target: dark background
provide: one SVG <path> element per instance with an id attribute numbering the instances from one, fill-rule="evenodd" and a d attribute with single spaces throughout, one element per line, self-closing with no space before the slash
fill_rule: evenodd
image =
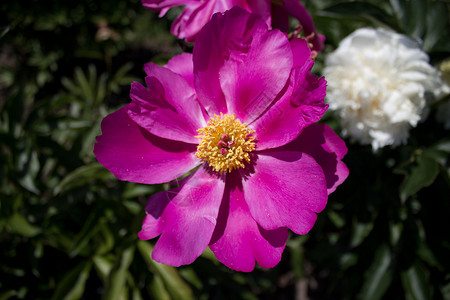
<path id="1" fill-rule="evenodd" d="M 0 299 L 298 299 L 450 299 L 450 171 L 449 164 L 450 142 L 449 131 L 434 119 L 438 105 L 432 106 L 427 120 L 413 129 L 407 145 L 373 152 L 371 148 L 347 142 L 350 151 L 345 159 L 351 175 L 329 198 L 328 205 L 309 234 L 304 236 L 291 235 L 281 262 L 277 267 L 266 271 L 258 267 L 251 273 L 234 272 L 220 264 L 209 249 L 191 265 L 177 268 L 162 265 L 151 260 L 150 253 L 155 241 L 139 241 L 137 237 L 144 215 L 145 201 L 154 193 L 168 187 L 164 185 L 149 186 L 119 181 L 95 160 L 92 150 L 103 117 L 128 102 L 129 86 L 132 81 L 144 81 L 143 64 L 149 61 L 164 64 L 171 57 L 193 47 L 170 35 L 170 24 L 181 10 L 173 9 L 162 19 L 143 8 L 138 0 L 22 1 L 5 0 L 0 5 Z M 320 75 L 326 54 L 336 48 L 340 40 L 357 28 L 384 26 L 419 40 L 435 66 L 450 56 L 449 2 L 409 0 L 340 2 L 321 0 L 303 2 L 312 14 L 318 31 L 327 37 L 325 52 L 318 56 L 313 72 Z M 340 132 L 337 120 L 330 112 L 321 120 Z"/>

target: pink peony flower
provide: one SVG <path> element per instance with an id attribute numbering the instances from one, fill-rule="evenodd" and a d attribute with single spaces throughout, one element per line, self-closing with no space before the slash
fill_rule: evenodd
<path id="1" fill-rule="evenodd" d="M 270 31 L 262 18 L 237 7 L 225 13 L 216 13 L 199 34 L 192 54 L 187 53 L 174 57 L 164 68 L 149 62 L 145 67 L 147 88 L 135 81 L 131 87 L 131 103 L 106 117 L 102 123 L 102 135 L 98 137 L 94 152 L 100 162 L 119 179 L 146 184 L 157 184 L 172 181 L 191 171 L 174 189 L 158 193 L 151 197 L 146 206 L 146 215 L 139 238 L 152 239 L 161 235 L 154 248 L 152 255 L 156 261 L 175 266 L 192 263 L 208 246 L 222 263 L 235 270 L 252 271 L 256 260 L 262 268 L 274 267 L 281 259 L 289 229 L 298 234 L 306 234 L 315 222 L 317 213 L 324 209 L 329 194 L 349 175 L 345 164 L 341 161 L 347 150 L 345 143 L 325 124 L 316 124 L 327 108 L 323 101 L 326 90 L 326 81 L 309 73 L 314 63 L 310 56 L 310 49 L 302 38 L 289 41 L 285 34 L 277 30 Z"/>
<path id="2" fill-rule="evenodd" d="M 268 25 L 286 32 L 289 30 L 289 15 L 294 17 L 298 20 L 304 35 L 314 52 L 322 52 L 325 37 L 316 32 L 312 18 L 299 0 L 278 0 L 274 1 L 270 0 L 142 0 L 143 6 L 153 11 L 160 11 L 160 17 L 164 16 L 169 9 L 175 6 L 184 5 L 184 10 L 176 19 L 172 25 L 172 33 L 178 37 L 192 43 L 196 38 L 201 29 L 211 18 L 214 13 L 223 12 L 230 9 L 234 6 L 238 6 L 243 8 L 250 12 L 258 14 L 265 20 Z"/>

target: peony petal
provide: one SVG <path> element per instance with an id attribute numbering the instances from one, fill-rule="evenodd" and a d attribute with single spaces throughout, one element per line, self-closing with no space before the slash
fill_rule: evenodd
<path id="1" fill-rule="evenodd" d="M 223 66 L 220 70 L 220 80 L 222 89 L 227 100 L 228 111 L 235 113 L 238 118 L 247 123 L 251 122 L 261 115 L 273 101 L 286 83 L 289 77 L 292 66 L 292 52 L 290 48 L 289 43 L 285 35 L 277 30 L 260 34 L 256 32 L 246 40 L 239 38 L 232 40 L 230 44 L 225 46 L 229 52 Z"/>
<path id="2" fill-rule="evenodd" d="M 292 53 L 286 36 L 278 31 L 267 32 L 267 26 L 261 18 L 238 7 L 234 7 L 225 14 L 215 14 L 210 22 L 203 28 L 198 37 L 194 49 L 194 84 L 200 101 L 206 109 L 209 115 L 223 113 L 234 113 L 242 122 L 250 122 L 259 116 L 275 98 L 287 81 L 292 65 Z"/>
<path id="3" fill-rule="evenodd" d="M 215 114 L 227 113 L 227 107 L 225 99 L 220 86 L 219 76 L 219 72 L 224 60 L 222 56 L 222 45 L 226 42 L 221 35 L 228 30 L 221 25 L 231 17 L 228 13 L 226 16 L 218 13 L 213 16 L 211 21 L 203 27 L 196 40 L 196 45 L 193 51 L 194 73 L 194 84 L 199 100 L 211 117 Z M 237 10 L 243 15 L 245 15 L 244 11 Z M 230 26 L 230 30 L 236 28 Z"/>
<path id="4" fill-rule="evenodd" d="M 201 107 L 195 96 L 195 91 L 188 85 L 186 80 L 178 74 L 176 74 L 166 68 L 157 65 L 153 63 L 148 63 L 144 65 L 145 72 L 149 76 L 154 76 L 160 81 L 164 88 L 167 102 L 171 104 L 175 108 L 182 118 L 185 118 L 197 127 L 197 129 L 206 125 L 203 118 Z"/>
<path id="5" fill-rule="evenodd" d="M 215 4 L 215 0 L 210 1 L 197 1 L 185 6 L 183 12 L 178 16 L 174 22 L 171 27 L 171 32 L 179 38 L 182 39 L 186 39 L 187 42 L 194 42 L 199 32 L 202 28 L 210 19 L 212 15 L 216 12 L 214 9 Z"/>
<path id="6" fill-rule="evenodd" d="M 314 63 L 312 59 L 300 68 L 294 68 L 292 72 L 292 76 L 294 79 L 294 86 L 291 98 L 291 103 L 294 107 L 298 107 L 302 109 L 302 114 L 305 125 L 308 125 L 319 121 L 329 106 L 324 103 L 324 99 L 326 95 L 326 82 L 323 76 L 319 78 L 315 75 L 310 73 L 312 67 Z"/>
<path id="7" fill-rule="evenodd" d="M 268 26 L 270 26 L 271 20 L 271 0 L 216 0 L 215 7 L 215 12 L 224 12 L 231 9 L 232 7 L 237 6 L 241 7 L 249 12 L 257 14 L 263 18 Z"/>
<path id="8" fill-rule="evenodd" d="M 151 239 L 161 234 L 152 253 L 153 260 L 173 266 L 178 266 L 192 263 L 207 247 L 213 233 L 225 185 L 224 181 L 206 168 L 200 166 L 183 185 L 174 190 L 161 192 L 151 197 L 146 207 L 147 216 L 144 221 L 142 229 L 138 236 L 142 239 Z"/>
<path id="9" fill-rule="evenodd" d="M 194 79 L 193 74 L 193 57 L 191 53 L 183 53 L 181 54 L 176 56 L 170 59 L 165 67 L 169 69 L 173 72 L 182 76 L 188 83 L 192 88 L 194 88 L 194 84 L 193 83 Z"/>
<path id="10" fill-rule="evenodd" d="M 135 105 L 130 105 L 128 113 L 130 118 L 140 126 L 146 129 L 151 133 L 160 137 L 190 143 L 198 144 L 197 129 L 204 127 L 206 123 L 204 119 L 200 105 L 197 100 L 194 91 L 182 76 L 177 74 L 166 68 L 160 67 L 152 63 L 144 65 L 147 74 L 146 81 L 149 91 L 138 83 L 133 83 L 131 88 L 130 97 L 133 101 Z"/>
<path id="11" fill-rule="evenodd" d="M 314 159 L 307 154 L 294 151 L 280 151 L 260 153 L 254 165 L 254 173 L 250 175 L 243 182 L 243 189 L 248 206 L 252 216 L 261 227 L 267 230 L 271 230 L 283 227 L 287 227 L 297 234 L 306 234 L 311 229 L 315 222 L 317 213 L 323 210 L 327 201 L 327 195 L 326 182 L 322 169 Z"/>
<path id="12" fill-rule="evenodd" d="M 314 158 L 321 166 L 324 172 L 327 185 L 328 194 L 332 193 L 349 175 L 349 171 L 345 164 L 341 161 L 347 152 L 347 148 L 344 141 L 327 125 L 323 124 L 313 124 L 303 130 L 302 134 L 295 140 L 284 147 L 283 146 L 280 150 L 305 152 Z"/>
<path id="13" fill-rule="evenodd" d="M 310 61 L 311 61 L 311 51 L 305 39 L 297 38 L 292 38 L 290 41 L 291 49 L 293 53 L 293 63 L 294 67 L 304 66 L 304 65 Z"/>
<path id="14" fill-rule="evenodd" d="M 262 268 L 271 268 L 279 263 L 288 236 L 288 232 L 287 228 L 281 228 L 273 230 L 264 230 L 256 223 L 250 214 L 248 207 L 245 201 L 241 183 L 239 178 L 228 176 L 224 196 L 220 210 L 218 220 L 218 224 L 214 232 L 210 245 L 211 250 L 215 253 L 217 259 L 230 268 L 239 271 L 250 272 L 255 268 L 255 259 Z"/>
<path id="15" fill-rule="evenodd" d="M 244 1 L 247 3 L 246 9 L 251 12 L 257 14 L 263 18 L 268 26 L 270 27 L 271 25 L 271 0 L 248 0 Z M 241 7 L 243 7 L 242 4 Z"/>
<path id="16" fill-rule="evenodd" d="M 290 23 L 289 16 L 285 9 L 280 5 L 273 3 L 272 7 L 271 8 L 271 13 L 272 17 L 271 24 L 272 28 L 275 28 L 280 30 L 283 32 L 288 32 L 290 29 Z"/>
<path id="17" fill-rule="evenodd" d="M 257 139 L 257 149 L 260 150 L 274 148 L 282 146 L 297 138 L 303 129 L 321 118 L 328 107 L 324 102 L 326 91 L 326 82 L 323 77 L 319 79 L 314 75 L 309 73 L 313 65 L 313 61 L 309 56 L 303 65 L 294 67 L 289 83 L 279 95 L 280 99 L 276 101 L 274 105 L 253 123 L 249 126 L 256 131 Z M 302 40 L 303 48 L 308 54 L 310 50 L 305 48 L 306 43 Z"/>
<path id="18" fill-rule="evenodd" d="M 181 5 L 185 5 L 184 9 L 172 25 L 171 32 L 179 38 L 184 38 L 189 42 L 194 42 L 200 30 L 210 19 L 213 14 L 217 12 L 224 12 L 230 9 L 234 6 L 238 6 L 261 16 L 270 27 L 271 19 L 270 11 L 271 7 L 270 0 L 210 0 L 206 1 L 190 0 L 142 0 L 143 6 L 153 11 L 160 11 L 159 17 L 164 16 L 167 11 L 172 7 Z"/>
<path id="19" fill-rule="evenodd" d="M 200 161 L 194 155 L 196 149 L 195 145 L 160 138 L 150 134 L 140 127 L 127 116 L 128 105 L 121 109 L 105 117 L 101 124 L 102 131 L 102 135 L 97 137 L 97 142 L 94 148 L 94 152 L 99 162 L 114 174 L 118 179 L 128 181 L 140 183 L 151 184 L 162 183 L 173 180 L 179 177 L 200 164 Z"/>

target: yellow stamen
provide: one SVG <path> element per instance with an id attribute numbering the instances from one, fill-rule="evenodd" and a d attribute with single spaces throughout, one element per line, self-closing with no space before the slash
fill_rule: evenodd
<path id="1" fill-rule="evenodd" d="M 228 171 L 229 173 L 234 169 L 245 167 L 244 163 L 250 163 L 250 157 L 249 153 L 255 149 L 254 137 L 250 135 L 256 131 L 250 130 L 245 123 L 241 124 L 240 120 L 236 119 L 234 115 L 222 114 L 213 116 L 205 127 L 197 130 L 199 134 L 196 138 L 201 138 L 201 141 L 197 148 L 196 156 L 202 161 L 207 162 L 214 171 L 221 173 Z"/>

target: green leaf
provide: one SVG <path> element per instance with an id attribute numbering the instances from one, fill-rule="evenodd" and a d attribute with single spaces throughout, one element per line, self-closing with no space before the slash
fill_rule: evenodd
<path id="1" fill-rule="evenodd" d="M 363 240 L 367 237 L 372 230 L 373 226 L 373 222 L 367 223 L 363 223 L 357 222 L 353 227 L 353 233 L 351 243 L 351 247 L 355 247 L 361 244 Z"/>
<path id="2" fill-rule="evenodd" d="M 410 196 L 416 193 L 423 188 L 431 185 L 434 181 L 439 172 L 439 167 L 437 162 L 423 154 L 419 154 L 416 160 L 416 163 L 412 166 L 410 171 L 407 175 L 400 189 L 400 196 L 403 201 Z"/>
<path id="3" fill-rule="evenodd" d="M 412 36 L 418 38 L 422 37 L 424 35 L 426 18 L 427 12 L 427 1 L 421 0 L 410 0 L 407 5 L 409 14 L 408 12 L 407 26 L 406 28 L 408 33 Z"/>
<path id="4" fill-rule="evenodd" d="M 85 157 L 92 157 L 94 156 L 93 152 L 94 146 L 96 140 L 96 136 L 100 134 L 101 130 L 100 131 L 102 118 L 98 118 L 98 120 L 94 122 L 91 127 L 84 136 L 83 138 L 82 145 L 80 153 L 80 156 Z"/>
<path id="5" fill-rule="evenodd" d="M 57 195 L 65 192 L 74 188 L 85 184 L 92 180 L 97 179 L 104 179 L 109 178 L 110 174 L 101 164 L 97 163 L 91 163 L 91 164 L 80 167 L 76 169 L 70 173 L 56 186 L 54 190 L 54 194 Z"/>
<path id="6" fill-rule="evenodd" d="M 62 85 L 70 92 L 73 94 L 79 94 L 81 91 L 77 85 L 73 81 L 66 77 L 63 77 L 61 80 Z"/>
<path id="7" fill-rule="evenodd" d="M 389 229 L 390 241 L 391 245 L 397 245 L 398 241 L 399 242 L 403 229 L 403 223 L 396 223 L 392 222 L 389 227 Z"/>
<path id="8" fill-rule="evenodd" d="M 427 10 L 427 1 L 421 0 L 391 0 L 391 4 L 395 13 L 397 14 L 398 22 L 402 28 L 403 32 L 415 38 L 420 38 L 424 35 Z"/>
<path id="9" fill-rule="evenodd" d="M 132 183 L 128 183 L 122 196 L 123 198 L 127 199 L 134 198 L 141 195 L 147 195 L 147 196 L 155 192 L 155 186 L 153 185 L 148 185 Z"/>
<path id="10" fill-rule="evenodd" d="M 130 63 L 126 63 L 118 69 L 112 77 L 109 83 L 109 88 L 112 92 L 117 93 L 119 92 L 120 87 L 126 85 L 126 86 L 130 84 L 130 82 L 136 81 L 140 79 L 127 74 L 129 73 L 128 72 L 132 70 L 134 64 Z"/>
<path id="11" fill-rule="evenodd" d="M 387 245 L 383 244 L 378 248 L 376 253 L 375 258 L 372 264 L 369 269 L 365 272 L 364 277 L 364 283 L 361 292 L 361 299 L 366 300 L 374 300 L 381 299 L 385 293 L 389 286 L 392 280 L 391 255 L 390 249 Z"/>
<path id="12" fill-rule="evenodd" d="M 5 26 L 1 28 L 0 31 L 0 39 L 2 38 L 9 32 L 10 28 L 9 26 Z"/>
<path id="13" fill-rule="evenodd" d="M 289 250 L 291 258 L 291 264 L 293 267 L 293 271 L 294 271 L 297 278 L 302 278 L 305 276 L 304 263 L 305 258 L 304 257 L 304 252 L 302 242 L 303 244 L 304 239 L 300 238 L 295 238 L 297 239 L 291 239 L 287 244 L 287 246 Z"/>
<path id="14" fill-rule="evenodd" d="M 8 219 L 6 225 L 13 231 L 17 233 L 27 237 L 31 237 L 35 236 L 41 232 L 40 228 L 31 224 L 27 221 L 25 217 L 18 213 L 15 213 Z"/>
<path id="15" fill-rule="evenodd" d="M 102 73 L 98 79 L 98 81 L 96 89 L 96 97 L 94 105 L 98 106 L 101 102 L 102 103 L 105 97 L 107 88 L 106 84 L 107 80 L 107 76 L 108 77 L 106 73 Z"/>
<path id="16" fill-rule="evenodd" d="M 88 67 L 88 77 L 87 75 L 88 83 L 89 87 L 91 91 L 94 91 L 96 87 L 97 73 L 96 67 L 94 65 L 90 64 Z"/>
<path id="17" fill-rule="evenodd" d="M 204 252 L 201 254 L 201 258 L 202 257 L 211 261 L 212 262 L 217 264 L 218 262 L 217 257 L 216 259 L 215 255 L 209 247 L 207 248 L 206 248 Z"/>
<path id="18" fill-rule="evenodd" d="M 194 299 L 191 288 L 182 279 L 177 272 L 175 268 L 155 262 L 151 257 L 151 253 L 153 249 L 150 243 L 140 240 L 137 244 L 139 250 L 141 255 L 145 261 L 150 271 L 152 271 L 156 274 L 160 276 L 163 282 L 166 289 L 172 298 L 176 300 L 178 299 L 182 300 L 184 299 L 188 300 L 190 299 Z"/>
<path id="19" fill-rule="evenodd" d="M 129 271 L 127 275 L 127 280 L 130 287 L 131 293 L 131 299 L 134 300 L 143 300 L 141 292 L 139 288 L 137 287 L 133 277 L 131 273 Z"/>
<path id="20" fill-rule="evenodd" d="M 183 269 L 179 269 L 179 273 L 188 283 L 194 287 L 199 290 L 202 290 L 204 286 L 204 282 L 199 276 L 193 268 L 181 268 Z"/>
<path id="21" fill-rule="evenodd" d="M 435 144 L 429 148 L 425 150 L 424 151 L 424 155 L 434 160 L 441 165 L 445 167 L 447 166 L 447 163 L 450 157 L 450 141 L 446 139 L 439 142 Z"/>
<path id="22" fill-rule="evenodd" d="M 339 262 L 342 270 L 345 270 L 357 264 L 358 262 L 358 256 L 354 253 L 345 253 L 340 256 Z"/>
<path id="23" fill-rule="evenodd" d="M 431 266 L 442 271 L 444 271 L 444 267 L 439 261 L 431 249 L 424 240 L 422 243 L 421 241 L 417 250 L 417 255 L 425 262 L 430 266 Z"/>
<path id="24" fill-rule="evenodd" d="M 345 224 L 345 220 L 346 221 L 338 212 L 329 210 L 331 211 L 328 212 L 328 216 L 330 220 L 333 224 L 335 226 L 338 228 L 342 228 Z"/>
<path id="25" fill-rule="evenodd" d="M 154 275 L 148 288 L 149 288 L 150 293 L 155 299 L 160 300 L 171 300 L 171 296 L 170 295 L 166 289 L 163 281 L 159 275 L 158 274 L 154 274 Z"/>
<path id="26" fill-rule="evenodd" d="M 448 300 L 450 300 L 450 282 L 447 283 L 447 284 L 442 287 L 440 288 L 442 289 L 440 289 L 443 296 L 443 299 Z"/>
<path id="27" fill-rule="evenodd" d="M 116 300 L 121 299 L 122 294 L 125 292 L 127 278 L 129 266 L 131 265 L 133 258 L 135 249 L 133 245 L 123 251 L 120 256 L 109 276 L 108 281 L 106 285 L 105 292 L 103 295 L 103 299 L 108 300 Z"/>
<path id="28" fill-rule="evenodd" d="M 17 296 L 17 292 L 14 290 L 7 290 L 9 291 L 0 292 L 0 300 L 6 300 L 11 298 L 15 296 Z"/>
<path id="29" fill-rule="evenodd" d="M 87 219 L 84 223 L 82 230 L 78 233 L 73 242 L 72 250 L 69 256 L 74 257 L 84 249 L 88 244 L 91 238 L 100 230 L 100 226 L 105 220 L 103 216 L 105 212 L 100 208 L 91 213 Z"/>
<path id="30" fill-rule="evenodd" d="M 75 79 L 76 81 L 79 85 L 81 89 L 82 93 L 82 95 L 88 103 L 93 104 L 94 100 L 94 95 L 93 90 L 89 83 L 89 80 L 80 67 L 76 67 L 75 70 Z M 92 69 L 91 65 L 88 69 Z"/>
<path id="31" fill-rule="evenodd" d="M 21 185 L 26 189 L 31 192 L 35 194 L 39 194 L 39 190 L 36 186 L 36 177 L 40 169 L 40 165 L 37 153 L 35 151 L 31 150 L 29 145 L 25 146 L 29 149 L 25 149 L 18 155 L 17 164 L 17 170 L 20 170 L 19 180 L 18 180 Z"/>
<path id="32" fill-rule="evenodd" d="M 401 275 L 402 284 L 407 294 L 409 300 L 424 300 L 431 299 L 430 283 L 428 280 L 427 275 L 423 267 L 416 261 L 408 270 L 402 272 Z"/>
<path id="33" fill-rule="evenodd" d="M 450 140 L 446 139 L 445 139 L 436 144 L 434 147 L 439 150 L 444 151 L 448 153 L 450 153 Z"/>
<path id="34" fill-rule="evenodd" d="M 344 15 L 353 17 L 356 16 L 367 18 L 369 17 L 372 21 L 379 22 L 392 26 L 394 24 L 393 17 L 380 7 L 367 2 L 355 1 L 350 2 L 344 2 L 333 5 L 324 9 L 324 11 L 336 14 Z"/>
<path id="35" fill-rule="evenodd" d="M 111 261 L 103 256 L 102 256 L 97 255 L 92 258 L 93 263 L 98 275 L 102 279 L 104 283 L 106 283 L 109 275 L 113 267 L 113 265 Z"/>
<path id="36" fill-rule="evenodd" d="M 104 254 L 108 253 L 113 250 L 115 240 L 113 234 L 111 230 L 105 222 L 98 222 L 98 226 L 100 230 L 101 236 L 101 238 L 96 249 L 96 253 L 99 254 Z"/>
<path id="37" fill-rule="evenodd" d="M 90 261 L 85 261 L 81 263 L 65 275 L 64 277 L 58 285 L 54 295 L 53 294 L 52 300 L 57 300 L 61 299 L 68 300 L 72 300 L 80 299 L 84 292 L 86 281 L 87 281 L 92 264 Z"/>
<path id="38" fill-rule="evenodd" d="M 449 38 L 448 29 L 450 26 L 448 13 L 449 15 L 448 5 L 442 2 L 434 1 L 429 4 L 429 8 L 426 17 L 427 26 L 426 34 L 424 40 L 423 47 L 425 51 L 430 52 L 437 46 L 439 41 L 445 39 L 448 41 Z"/>

